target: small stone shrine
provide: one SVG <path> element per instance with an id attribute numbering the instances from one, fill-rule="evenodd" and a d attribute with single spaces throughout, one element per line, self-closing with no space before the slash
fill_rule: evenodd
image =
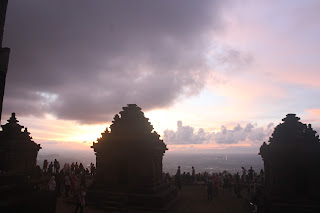
<path id="1" fill-rule="evenodd" d="M 265 194 L 265 212 L 270 212 L 274 213 L 281 212 L 320 212 L 320 155 L 320 144 L 319 137 L 312 128 L 311 124 L 307 125 L 300 122 L 300 118 L 296 117 L 295 114 L 289 114 L 282 120 L 285 122 L 278 124 L 269 140 L 269 144 L 264 142 L 260 149 L 260 154 L 264 162 L 265 176 L 265 184 L 264 188 Z"/>
<path id="2" fill-rule="evenodd" d="M 158 138 L 160 137 L 153 129 L 153 127 L 138 106 L 134 104 L 128 104 L 120 113 L 115 116 L 110 127 L 110 133 L 107 129 L 92 147 L 96 154 L 96 167 L 97 165 L 95 180 L 93 186 L 95 201 L 103 202 L 106 208 L 144 209 L 146 210 L 157 209 L 166 209 L 171 201 L 175 199 L 177 192 L 175 188 L 171 188 L 168 184 L 164 182 L 162 172 L 162 164 L 163 156 L 167 148 L 163 141 Z"/>
<path id="3" fill-rule="evenodd" d="M 11 173 L 23 173 L 27 174 L 32 172 L 36 166 L 37 157 L 38 151 L 41 149 L 40 145 L 35 143 L 26 128 L 22 131 L 21 131 L 24 127 L 18 124 L 19 121 L 15 118 L 15 113 L 13 113 L 7 124 L 1 125 L 2 129 L 0 132 L 0 170 Z"/>

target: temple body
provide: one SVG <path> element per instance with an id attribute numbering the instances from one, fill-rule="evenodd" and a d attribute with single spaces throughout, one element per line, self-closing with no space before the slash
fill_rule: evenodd
<path id="1" fill-rule="evenodd" d="M 300 118 L 294 116 L 296 114 L 289 114 L 283 119 L 284 123 L 278 124 L 269 140 L 270 144 L 263 143 L 260 149 L 260 154 L 263 158 L 265 171 L 265 192 L 266 202 L 265 206 L 269 208 L 267 212 L 320 212 L 320 182 L 320 173 L 319 169 L 320 165 L 320 147 L 319 136 L 316 136 L 316 132 L 312 129 L 311 124 L 307 125 L 300 122 Z"/>
<path id="2" fill-rule="evenodd" d="M 35 143 L 26 128 L 22 131 L 23 126 L 19 125 L 14 113 L 13 113 L 7 124 L 1 125 L 3 130 L 0 133 L 0 170 L 12 173 L 31 174 L 36 166 L 37 158 L 38 151 L 41 149 L 40 145 Z"/>
<path id="3" fill-rule="evenodd" d="M 120 114 L 115 116 L 113 123 L 110 127 L 111 131 L 106 130 L 98 140 L 98 143 L 94 143 L 92 147 L 96 153 L 96 160 L 97 168 L 95 180 L 95 188 L 97 191 L 101 190 L 107 192 L 119 193 L 127 197 L 127 206 L 142 206 L 146 207 L 149 205 L 156 208 L 160 208 L 164 206 L 167 201 L 166 199 L 170 199 L 177 193 L 172 191 L 169 186 L 165 184 L 162 178 L 162 163 L 163 155 L 167 149 L 163 141 L 159 139 L 159 135 L 155 132 L 151 132 L 154 129 L 139 107 L 134 104 L 129 104 L 128 107 L 124 107 Z M 160 191 L 162 194 L 160 197 Z"/>

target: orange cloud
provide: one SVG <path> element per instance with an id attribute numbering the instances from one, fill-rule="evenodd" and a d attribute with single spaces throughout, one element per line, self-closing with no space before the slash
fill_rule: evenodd
<path id="1" fill-rule="evenodd" d="M 312 115 L 315 116 L 320 116 L 320 109 L 307 109 L 306 111 Z"/>

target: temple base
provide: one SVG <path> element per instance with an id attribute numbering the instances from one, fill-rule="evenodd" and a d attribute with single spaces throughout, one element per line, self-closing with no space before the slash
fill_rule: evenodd
<path id="1" fill-rule="evenodd" d="M 175 203 L 177 196 L 177 190 L 175 187 L 171 187 L 167 184 L 162 184 L 152 190 L 147 190 L 150 192 L 132 192 L 124 190 L 119 189 L 116 191 L 110 187 L 102 187 L 94 186 L 89 189 L 87 193 L 87 197 L 88 205 L 93 205 L 101 209 L 108 211 L 131 211 L 135 210 L 148 211 L 166 211 Z"/>

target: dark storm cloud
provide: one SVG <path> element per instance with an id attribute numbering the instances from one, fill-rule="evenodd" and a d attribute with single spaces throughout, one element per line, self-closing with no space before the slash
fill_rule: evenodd
<path id="1" fill-rule="evenodd" d="M 166 107 L 172 104 L 179 96 L 196 94 L 203 88 L 208 72 L 204 54 L 206 50 L 211 33 L 222 29 L 223 22 L 220 17 L 222 4 L 211 0 L 177 0 L 173 1 L 165 0 L 106 1 L 98 0 L 94 1 L 36 0 L 21 1 L 17 0 L 10 0 L 8 7 L 4 39 L 4 45 L 11 48 L 11 54 L 4 101 L 4 113 L 15 111 L 20 114 L 29 115 L 51 113 L 62 119 L 76 120 L 85 123 L 107 121 L 127 103 L 136 103 L 145 110 Z"/>

